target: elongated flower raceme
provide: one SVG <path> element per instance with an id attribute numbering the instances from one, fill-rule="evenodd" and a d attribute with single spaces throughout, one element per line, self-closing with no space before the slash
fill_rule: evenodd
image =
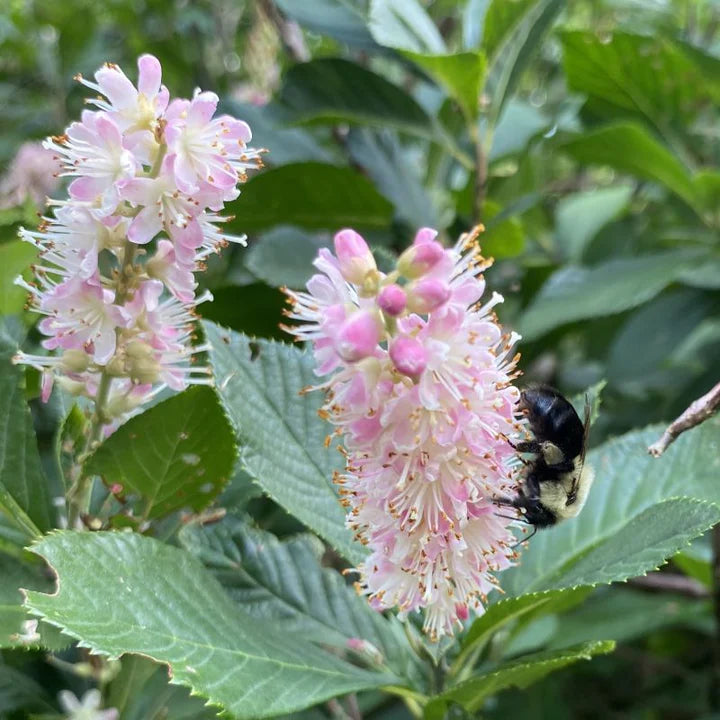
<path id="1" fill-rule="evenodd" d="M 261 166 L 260 151 L 248 147 L 252 135 L 246 123 L 226 115 L 216 115 L 217 95 L 197 90 L 193 98 L 171 100 L 162 80 L 159 60 L 146 54 L 139 58 L 137 88 L 116 65 L 108 64 L 96 72 L 94 81 L 76 78 L 98 94 L 90 102 L 97 110 L 84 110 L 80 121 L 72 123 L 62 135 L 48 139 L 44 144 L 62 164 L 61 176 L 69 176 L 68 199 L 52 201 L 53 217 L 44 217 L 38 230 L 21 230 L 21 237 L 40 250 L 33 283 L 17 282 L 29 290 L 32 309 L 44 316 L 38 327 L 47 338 L 42 344 L 56 356 L 18 354 L 15 361 L 34 366 L 43 373 L 42 396 L 46 401 L 55 379 L 74 394 L 87 396 L 95 401 L 97 426 L 113 425 L 166 386 L 179 391 L 190 384 L 210 384 L 210 370 L 192 362 L 206 348 L 192 344 L 196 305 L 210 298 L 209 292 L 197 296 L 194 272 L 204 269 L 204 258 L 231 242 L 244 243 L 244 238 L 230 236 L 221 229 L 227 218 L 218 215 L 225 202 L 236 198 L 249 170 Z"/>
<path id="2" fill-rule="evenodd" d="M 483 303 L 485 284 L 481 273 L 490 264 L 480 256 L 475 234 L 462 237 L 454 249 L 444 249 L 435 239 L 436 231 L 422 228 L 389 275 L 379 272 L 366 242 L 353 230 L 343 230 L 335 236 L 335 254 L 323 248 L 314 264 L 320 272 L 310 279 L 307 292 L 287 292 L 292 308 L 287 315 L 303 323 L 285 328 L 298 338 L 313 343 L 318 375 L 328 377 L 319 387 L 327 394 L 321 414 L 334 424 L 345 445 L 346 472 L 336 477 L 348 514 L 348 524 L 372 553 L 360 567 L 359 587 L 377 610 L 397 606 L 403 614 L 425 607 L 425 629 L 432 639 L 450 633 L 473 609 L 480 612 L 487 593 L 498 585 L 494 574 L 513 564 L 511 519 L 498 515 L 492 499 L 513 493 L 515 453 L 508 440 L 520 435 L 513 411 L 520 394 L 512 384 L 517 357 L 512 357 L 512 347 L 519 336 L 503 334 L 492 307 L 503 299 L 496 293 Z"/>

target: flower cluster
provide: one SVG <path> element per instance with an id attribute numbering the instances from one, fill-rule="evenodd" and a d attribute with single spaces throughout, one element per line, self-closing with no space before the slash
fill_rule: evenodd
<path id="1" fill-rule="evenodd" d="M 298 339 L 312 341 L 319 375 L 329 377 L 320 387 L 327 393 L 322 413 L 343 437 L 346 456 L 346 473 L 335 476 L 348 511 L 348 524 L 372 553 L 359 568 L 359 587 L 377 610 L 398 606 L 402 614 L 426 607 L 425 629 L 432 639 L 453 632 L 455 625 L 468 617 L 470 608 L 481 611 L 486 594 L 498 584 L 493 574 L 509 566 L 514 558 L 511 519 L 498 515 L 492 498 L 515 492 L 515 454 L 508 440 L 518 436 L 521 429 L 513 417 L 519 391 L 511 384 L 517 359 L 510 354 L 518 335 L 503 335 L 492 307 L 503 299 L 496 293 L 485 303 L 479 302 L 485 288 L 482 272 L 489 264 L 480 256 L 475 233 L 462 237 L 454 249 L 446 249 L 435 239 L 437 232 L 422 228 L 389 275 L 379 271 L 364 238 L 349 229 L 335 235 L 335 254 L 324 248 L 314 263 L 319 271 L 308 283 L 308 292 L 288 292 L 292 309 L 287 315 L 304 323 L 285 328 Z"/>
<path id="2" fill-rule="evenodd" d="M 73 122 L 63 135 L 48 139 L 44 144 L 62 164 L 61 175 L 71 177 L 67 200 L 51 201 L 55 216 L 44 218 L 36 231 L 22 229 L 21 236 L 40 250 L 33 283 L 16 281 L 29 291 L 32 309 L 45 316 L 39 326 L 47 349 L 60 351 L 55 357 L 18 353 L 16 361 L 37 367 L 43 373 L 42 394 L 46 401 L 56 378 L 70 392 L 93 397 L 102 423 L 114 422 L 166 386 L 179 390 L 191 383 L 210 383 L 209 368 L 194 366 L 192 357 L 205 348 L 191 344 L 195 307 L 210 296 L 206 293 L 196 296 L 195 271 L 203 269 L 205 258 L 231 241 L 244 243 L 244 238 L 226 235 L 221 228 L 225 218 L 218 215 L 225 203 L 236 198 L 249 170 L 261 166 L 260 151 L 247 147 L 252 135 L 246 123 L 226 115 L 215 116 L 218 98 L 214 93 L 196 91 L 193 99 L 170 99 L 167 88 L 161 83 L 161 65 L 154 56 L 140 56 L 137 88 L 116 65 L 108 64 L 96 72 L 94 83 L 79 76 L 79 81 L 99 94 L 89 102 L 99 109 L 83 111 L 80 122 Z"/>

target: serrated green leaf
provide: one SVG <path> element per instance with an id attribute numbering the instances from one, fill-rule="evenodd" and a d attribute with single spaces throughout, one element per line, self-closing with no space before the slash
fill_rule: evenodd
<path id="1" fill-rule="evenodd" d="M 689 249 L 662 252 L 631 258 L 616 259 L 587 268 L 567 266 L 555 272 L 539 291 L 521 319 L 518 330 L 526 340 L 533 340 L 561 325 L 581 319 L 611 315 L 640 305 L 653 297 L 683 274 L 701 262 L 706 255 L 706 251 Z M 638 282 L 638 277 L 642 277 L 642 282 Z"/>
<path id="2" fill-rule="evenodd" d="M 502 690 L 513 686 L 523 689 L 540 680 L 548 674 L 580 660 L 590 660 L 594 655 L 610 653 L 616 644 L 611 641 L 587 643 L 564 650 L 537 653 L 503 665 L 493 672 L 477 675 L 449 689 L 432 699 L 425 709 L 425 720 L 440 720 L 448 704 L 452 702 L 458 703 L 469 712 L 477 712 L 488 697 Z"/>
<path id="3" fill-rule="evenodd" d="M 0 315 L 8 315 L 21 312 L 26 302 L 27 291 L 13 284 L 16 276 L 22 273 L 29 275 L 29 267 L 36 258 L 38 249 L 28 243 L 20 240 L 14 240 L 0 244 Z"/>
<path id="4" fill-rule="evenodd" d="M 631 185 L 620 185 L 611 187 L 576 193 L 566 196 L 558 202 L 555 213 L 555 230 L 557 242 L 565 258 L 573 262 L 579 262 L 585 250 L 593 238 L 604 225 L 617 218 L 627 206 L 634 189 Z"/>
<path id="5" fill-rule="evenodd" d="M 594 468 L 596 477 L 587 502 L 580 515 L 551 529 L 540 531 L 522 554 L 520 564 L 502 574 L 502 587 L 508 594 L 517 596 L 529 592 L 621 581 L 653 570 L 720 519 L 720 507 L 714 504 L 717 499 L 717 479 L 720 468 L 717 422 L 711 421 L 682 436 L 658 460 L 648 455 L 647 448 L 662 431 L 654 427 L 630 433 L 606 443 L 588 454 L 587 463 Z"/>
<path id="6" fill-rule="evenodd" d="M 17 349 L 15 344 L 6 333 L 4 326 L 0 325 L 0 404 L 0 511 L 30 539 L 52 527 L 52 515 L 47 482 L 42 471 L 32 419 L 24 395 L 24 374 L 22 369 L 12 364 L 11 360 Z"/>
<path id="7" fill-rule="evenodd" d="M 106 484 L 121 484 L 124 493 L 139 496 L 134 506 L 144 519 L 158 518 L 184 508 L 191 508 L 197 512 L 208 506 L 220 492 L 230 477 L 236 454 L 233 430 L 215 392 L 206 386 L 195 386 L 158 404 L 129 420 L 104 441 L 86 462 L 86 472 L 102 476 Z"/>
<path id="8" fill-rule="evenodd" d="M 261 627 L 229 598 L 216 580 L 189 554 L 139 534 L 109 532 L 87 533 L 57 532 L 42 540 L 32 549 L 49 562 L 58 575 L 58 591 L 53 595 L 29 591 L 26 606 L 35 614 L 60 627 L 93 651 L 115 657 L 125 653 L 138 653 L 170 665 L 173 683 L 185 685 L 241 720 L 266 717 L 301 709 L 336 695 L 396 682 L 392 675 L 368 672 L 350 665 L 297 637 L 278 632 L 268 625 Z"/>
<path id="9" fill-rule="evenodd" d="M 369 28 L 374 38 L 380 45 L 420 53 L 443 54 L 446 50 L 444 41 L 433 21 L 417 0 L 371 0 L 369 15 Z"/>
<path id="10" fill-rule="evenodd" d="M 334 448 L 324 448 L 324 441 L 330 429 L 316 414 L 322 403 L 321 393 L 299 394 L 300 390 L 316 381 L 312 356 L 286 344 L 255 340 L 204 322 L 206 336 L 212 347 L 210 355 L 218 389 L 244 445 L 243 460 L 247 470 L 271 497 L 289 512 L 315 531 L 352 562 L 361 562 L 365 554 L 361 545 L 353 541 L 350 531 L 344 527 L 344 515 L 332 482 L 333 471 L 343 469 L 342 457 Z"/>
<path id="11" fill-rule="evenodd" d="M 395 617 L 386 618 L 370 608 L 365 598 L 358 596 L 337 571 L 320 566 L 323 545 L 313 536 L 297 536 L 283 543 L 270 533 L 255 529 L 236 517 L 229 516 L 220 523 L 205 527 L 189 525 L 181 531 L 180 542 L 188 550 L 197 556 L 215 575 L 234 600 L 259 622 L 267 622 L 282 631 L 346 650 L 349 638 L 370 642 L 383 658 L 383 663 L 399 676 L 410 678 L 417 677 L 419 670 L 403 629 Z"/>
<path id="12" fill-rule="evenodd" d="M 486 60 L 484 54 L 480 52 L 463 52 L 450 55 L 428 55 L 415 52 L 406 51 L 402 53 L 425 71 L 440 85 L 445 88 L 449 95 L 456 100 L 468 120 L 473 122 L 478 118 L 480 93 L 484 83 Z"/>
<path id="13" fill-rule="evenodd" d="M 537 51 L 541 41 L 553 24 L 564 4 L 564 0 L 521 0 L 514 2 L 503 0 L 493 0 L 485 15 L 484 28 L 483 48 L 488 58 L 488 69 L 484 92 L 490 100 L 489 122 L 491 127 L 495 125 L 520 78 Z"/>
<path id="14" fill-rule="evenodd" d="M 392 218 L 392 205 L 376 191 L 373 185 L 364 177 L 349 168 L 312 162 L 290 164 L 268 169 L 252 178 L 243 186 L 242 201 L 235 206 L 236 218 L 232 224 L 234 232 L 266 230 L 281 224 L 292 224 L 309 229 L 328 229 L 333 231 L 346 226 L 361 228 L 387 228 Z"/>
<path id="15" fill-rule="evenodd" d="M 697 203 L 696 192 L 688 171 L 678 158 L 662 145 L 639 124 L 628 122 L 616 122 L 598 129 L 590 131 L 563 143 L 560 147 L 581 163 L 604 165 L 640 178 L 657 182 L 665 186 L 693 207 Z"/>
<path id="16" fill-rule="evenodd" d="M 340 58 L 319 58 L 308 62 L 292 66 L 285 75 L 281 93 L 283 102 L 292 111 L 295 122 L 321 121 L 335 123 L 342 121 L 388 127 L 426 136 L 432 134 L 430 119 L 424 110 L 409 94 L 383 77 L 353 62 Z"/>

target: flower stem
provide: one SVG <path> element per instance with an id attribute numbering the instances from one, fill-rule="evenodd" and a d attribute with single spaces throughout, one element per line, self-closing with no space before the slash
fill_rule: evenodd
<path id="1" fill-rule="evenodd" d="M 84 462 L 89 456 L 102 436 L 102 430 L 106 421 L 105 414 L 105 409 L 112 383 L 112 377 L 103 370 L 95 398 L 95 407 L 90 425 L 90 431 L 83 451 L 78 458 L 78 462 L 81 466 L 81 471 L 68 494 L 69 509 L 68 514 L 68 526 L 72 529 L 81 527 L 80 519 L 87 513 L 89 509 L 92 491 L 92 475 L 88 475 L 83 466 Z"/>

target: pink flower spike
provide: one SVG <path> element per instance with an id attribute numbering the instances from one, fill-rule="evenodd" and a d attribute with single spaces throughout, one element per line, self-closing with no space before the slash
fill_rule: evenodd
<path id="1" fill-rule="evenodd" d="M 362 284 L 368 273 L 376 269 L 375 260 L 366 242 L 358 233 L 351 229 L 346 229 L 337 233 L 334 238 L 335 251 L 343 277 L 349 282 L 357 284 Z"/>
<path id="2" fill-rule="evenodd" d="M 379 307 L 387 314 L 393 317 L 399 316 L 404 311 L 407 304 L 407 296 L 403 288 L 396 284 L 391 284 L 384 287 L 380 292 L 377 299 Z"/>
<path id="3" fill-rule="evenodd" d="M 473 235 L 463 236 L 455 247 L 443 250 L 430 230 L 420 232 L 418 242 L 404 253 L 406 269 L 420 274 L 408 285 L 371 297 L 339 273 L 340 261 L 324 249 L 315 264 L 320 272 L 308 284 L 308 292 L 288 292 L 292 307 L 291 317 L 304 322 L 290 329 L 298 338 L 312 342 L 327 398 L 322 410 L 342 436 L 347 455 L 345 474 L 336 479 L 348 510 L 347 525 L 371 553 L 358 567 L 360 588 L 372 608 L 382 611 L 396 606 L 402 615 L 424 609 L 424 631 L 434 640 L 453 633 L 473 612 L 482 612 L 488 594 L 498 585 L 497 574 L 515 562 L 513 518 L 495 510 L 493 498 L 506 497 L 515 490 L 516 455 L 504 437 L 516 440 L 520 434 L 513 410 L 520 394 L 512 384 L 517 357 L 511 349 L 518 336 L 501 332 L 492 308 L 500 297 L 478 304 L 485 287 L 480 271 L 486 266 Z M 408 307 L 379 330 L 372 323 L 365 334 L 353 325 L 379 311 L 398 310 L 402 303 L 393 301 L 407 292 Z M 339 352 L 339 337 L 350 341 L 348 353 Z M 356 361 L 363 336 L 365 358 Z M 380 288 L 386 277 L 379 273 Z"/>
<path id="4" fill-rule="evenodd" d="M 414 338 L 408 337 L 399 337 L 391 344 L 389 353 L 392 361 L 395 367 L 399 372 L 416 380 L 426 369 L 428 359 L 426 351 L 421 342 Z"/>
<path id="5" fill-rule="evenodd" d="M 432 278 L 421 278 L 408 286 L 408 307 L 411 312 L 422 314 L 426 314 L 438 309 L 447 302 L 451 295 L 451 290 L 447 283 L 441 280 Z"/>
<path id="6" fill-rule="evenodd" d="M 361 310 L 354 313 L 340 326 L 335 343 L 335 348 L 339 356 L 347 362 L 356 362 L 374 353 L 380 340 L 381 324 L 375 312 Z"/>
<path id="7" fill-rule="evenodd" d="M 398 260 L 397 267 L 399 272 L 404 276 L 411 279 L 417 278 L 425 274 L 435 266 L 445 256 L 445 251 L 441 244 L 433 240 L 428 240 L 417 244 L 412 245 L 403 252 Z"/>

